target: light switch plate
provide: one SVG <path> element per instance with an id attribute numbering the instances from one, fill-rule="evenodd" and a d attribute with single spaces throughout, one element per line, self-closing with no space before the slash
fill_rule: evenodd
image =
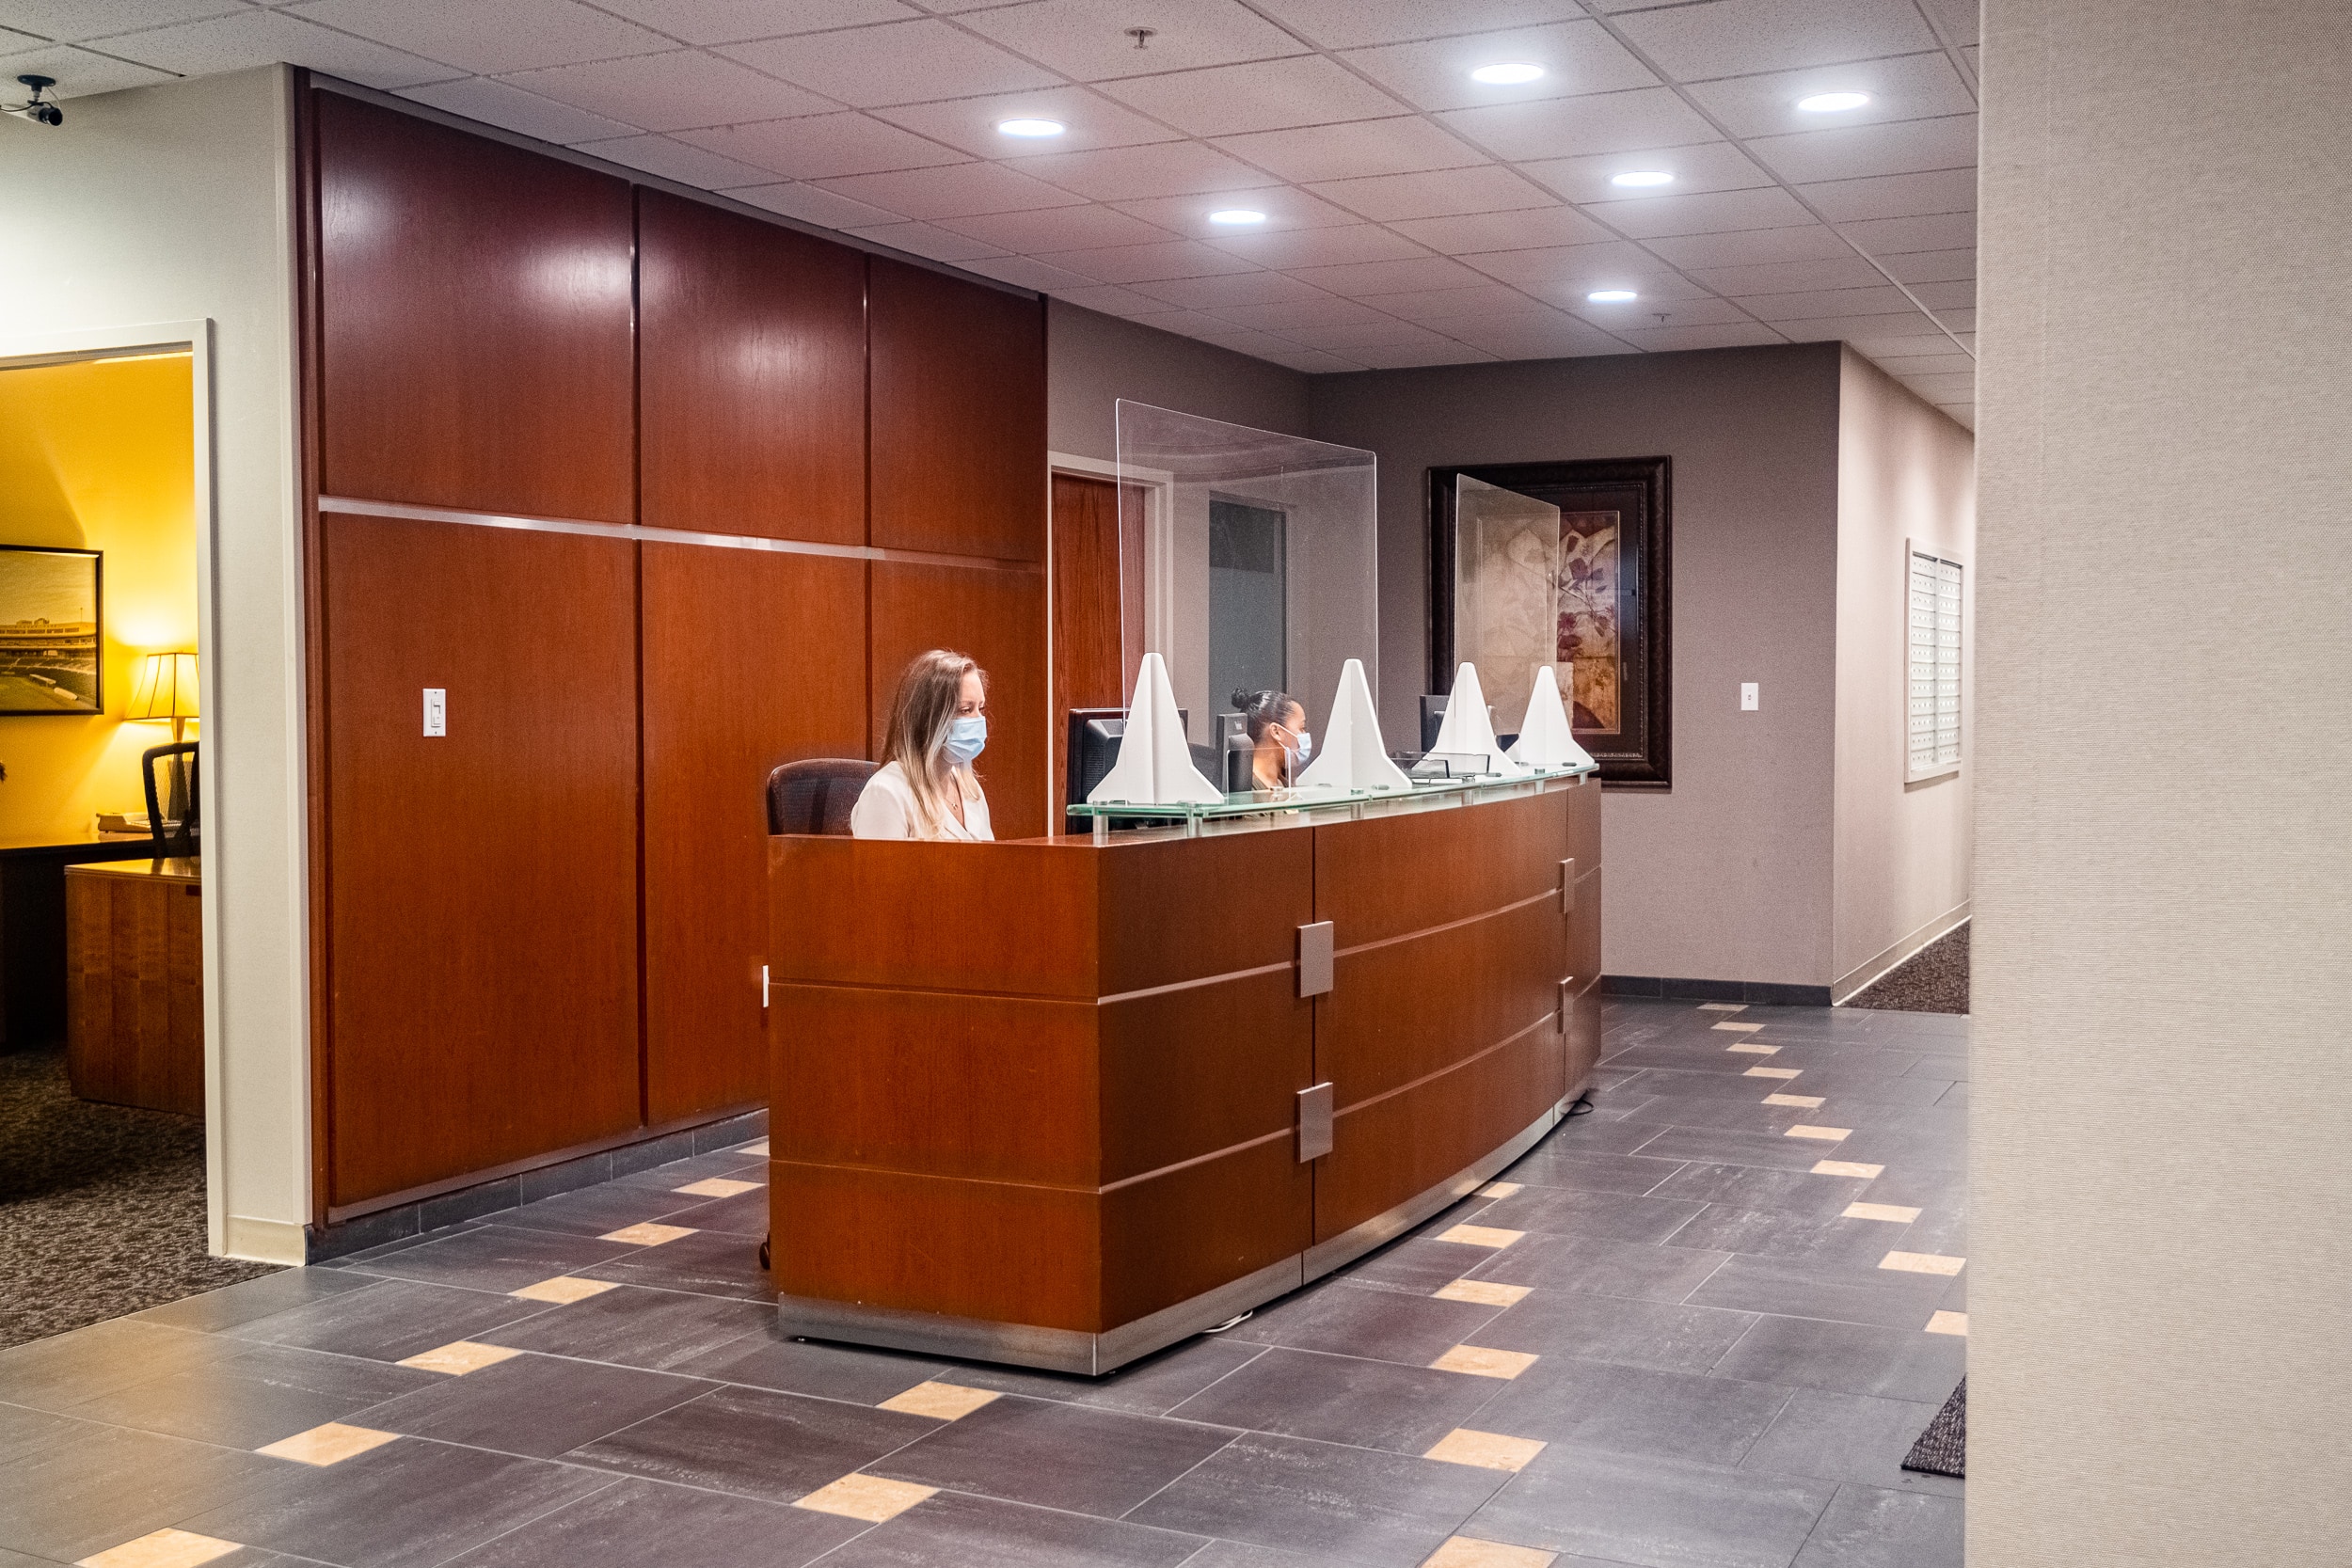
<path id="1" fill-rule="evenodd" d="M 1757 711 L 1760 705 L 1759 689 L 1759 682 L 1742 682 L 1740 689 L 1740 705 L 1741 711 Z"/>
<path id="2" fill-rule="evenodd" d="M 427 737 L 446 736 L 446 689 L 422 689 L 422 735 Z"/>

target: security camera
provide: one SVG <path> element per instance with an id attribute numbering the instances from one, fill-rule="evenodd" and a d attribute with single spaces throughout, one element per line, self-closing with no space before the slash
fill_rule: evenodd
<path id="1" fill-rule="evenodd" d="M 30 90 L 31 96 L 25 103 L 8 106 L 5 112 L 39 124 L 54 127 L 61 126 L 64 117 L 58 103 L 42 100 L 42 93 L 56 85 L 54 78 L 37 74 L 24 74 L 16 79 Z"/>

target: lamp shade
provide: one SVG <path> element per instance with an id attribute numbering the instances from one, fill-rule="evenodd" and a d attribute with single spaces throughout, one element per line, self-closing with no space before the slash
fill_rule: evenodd
<path id="1" fill-rule="evenodd" d="M 150 653 L 142 662 L 127 718 L 131 720 L 182 720 L 199 717 L 198 661 L 193 652 Z"/>

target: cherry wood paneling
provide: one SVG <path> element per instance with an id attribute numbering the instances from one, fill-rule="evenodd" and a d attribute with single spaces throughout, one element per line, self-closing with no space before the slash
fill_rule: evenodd
<path id="1" fill-rule="evenodd" d="M 624 1132 L 639 1124 L 635 547 L 608 538 L 332 515 L 323 518 L 326 658 L 329 988 L 331 1204 L 342 1206 Z M 447 690 L 447 736 L 421 737 L 421 691 L 430 686 Z"/>
<path id="2" fill-rule="evenodd" d="M 900 675 L 913 657 L 933 647 L 961 652 L 976 659 L 988 674 L 989 740 L 977 769 L 989 799 L 993 834 L 1000 840 L 1040 836 L 1047 832 L 1045 774 L 1049 754 L 1046 732 L 1045 594 L 1041 569 L 983 569 L 882 561 L 871 566 L 871 670 L 872 730 L 878 753 Z M 880 439 L 877 436 L 877 532 L 881 533 Z M 944 481 L 934 491 L 944 497 L 957 487 Z M 1031 481 L 1042 472 L 1041 451 Z"/>
<path id="3" fill-rule="evenodd" d="M 1046 465 L 1044 324 L 1042 302 L 878 257 L 869 262 L 871 544 L 891 548 L 1041 562 L 1045 555 Z"/>
<path id="4" fill-rule="evenodd" d="M 1567 857 L 1565 801 L 1576 791 L 1550 791 L 1540 795 L 1453 809 L 1371 818 L 1338 829 L 1318 829 L 1315 873 L 1318 917 L 1334 921 L 1336 945 L 1342 949 L 1480 914 L 1559 885 L 1561 859 Z M 1404 865 L 1444 867 L 1443 875 L 1400 876 Z"/>
<path id="5" fill-rule="evenodd" d="M 1311 831 L 1294 828 L 1270 832 L 1139 842 L 1117 839 L 1096 854 L 1102 886 L 1102 994 L 1109 995 L 1275 963 L 1295 963 L 1298 927 L 1311 921 L 1314 842 Z M 1295 971 L 1284 981 L 1295 990 Z"/>
<path id="6" fill-rule="evenodd" d="M 618 180 L 333 92 L 311 94 L 316 135 L 324 494 L 477 510 L 628 523 L 634 517 L 632 285 L 633 215 L 629 186 Z"/>
<path id="7" fill-rule="evenodd" d="M 1296 1162 L 1293 1140 L 1284 1137 L 1108 1193 L 1102 1199 L 1101 1320 L 1106 1327 L 1130 1323 L 1301 1253 L 1311 1243 L 1313 1167 Z"/>
<path id="8" fill-rule="evenodd" d="M 1099 1093 L 1094 1106 L 1101 1127 L 1101 1180 L 1118 1182 L 1294 1127 L 1296 1093 L 1312 1085 L 1312 1001 L 1297 997 L 1295 972 L 1281 971 L 1136 997 L 1099 1006 Z"/>
<path id="9" fill-rule="evenodd" d="M 1054 751 L 1052 777 L 1057 784 L 1066 777 L 1067 715 L 1073 707 L 1118 707 L 1124 703 L 1123 597 L 1121 588 L 1119 491 L 1115 482 L 1057 473 L 1051 479 L 1053 542 L 1054 691 L 1049 709 Z"/>
<path id="10" fill-rule="evenodd" d="M 643 522 L 652 526 L 854 545 L 866 543 L 866 256 L 857 250 L 643 186 L 638 189 Z"/>
<path id="11" fill-rule="evenodd" d="M 166 860 L 68 870 L 65 876 L 68 961 L 68 1069 L 74 1094 L 84 1099 L 198 1117 L 205 1113 L 200 888 L 194 861 Z"/>
<path id="12" fill-rule="evenodd" d="M 757 973 L 768 947 L 764 781 L 777 764 L 815 756 L 863 756 L 866 737 L 865 565 L 860 561 L 696 546 L 644 545 L 642 629 L 644 822 L 645 1083 L 648 1120 L 661 1123 L 766 1100 L 769 1089 Z"/>

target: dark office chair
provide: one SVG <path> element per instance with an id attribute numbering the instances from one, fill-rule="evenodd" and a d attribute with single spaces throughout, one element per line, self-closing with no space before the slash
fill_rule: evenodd
<path id="1" fill-rule="evenodd" d="M 818 758 L 784 764 L 771 770 L 766 787 L 768 828 L 771 834 L 799 834 L 849 835 L 851 809 L 878 765 L 861 759 Z"/>
<path id="2" fill-rule="evenodd" d="M 199 853 L 200 806 L 197 755 L 200 742 L 182 742 L 148 749 L 142 754 L 142 774 L 149 822 L 156 858 L 193 857 Z M 159 788 L 156 767 L 158 761 L 167 761 L 170 781 Z M 166 820 L 167 804 L 182 808 L 177 823 Z"/>

